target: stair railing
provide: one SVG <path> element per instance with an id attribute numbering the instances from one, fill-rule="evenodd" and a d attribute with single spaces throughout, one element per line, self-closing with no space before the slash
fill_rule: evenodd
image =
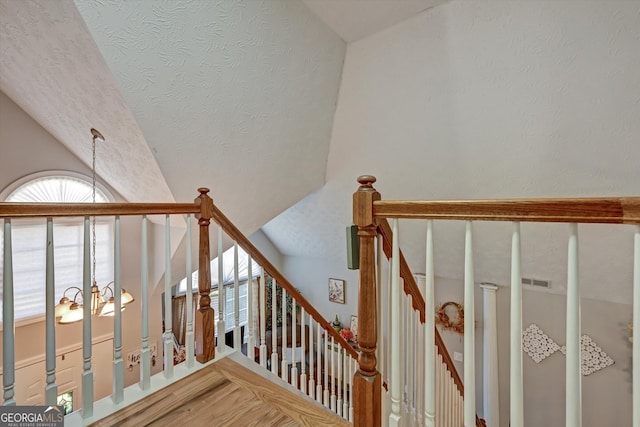
<path id="1" fill-rule="evenodd" d="M 246 356 L 291 385 L 348 421 L 353 421 L 354 396 L 352 381 L 353 374 L 358 368 L 358 353 L 352 344 L 346 341 L 315 308 L 277 269 L 233 223 L 214 204 L 211 215 L 212 220 L 218 224 L 219 264 L 223 264 L 223 234 L 229 237 L 236 247 L 241 247 L 249 256 L 249 277 L 253 276 L 253 262 L 261 267 L 259 280 L 252 283 L 248 290 L 247 343 Z M 238 250 L 233 252 L 236 275 L 234 286 L 235 297 L 234 348 L 240 351 L 245 340 L 241 335 L 238 286 Z M 222 302 L 225 298 L 220 296 L 218 328 L 223 321 Z M 219 275 L 224 270 L 219 266 Z M 219 340 L 219 347 L 225 343 Z"/>
<path id="2" fill-rule="evenodd" d="M 86 425 L 107 415 L 198 369 L 201 365 L 194 365 L 194 359 L 203 364 L 215 357 L 214 336 L 214 319 L 209 296 L 211 289 L 210 276 L 205 274 L 198 284 L 199 307 L 195 313 L 195 325 L 189 321 L 187 329 L 186 365 L 174 373 L 174 343 L 172 330 L 171 293 L 171 217 L 179 216 L 179 223 L 186 214 L 187 239 L 186 252 L 186 276 L 191 277 L 191 225 L 194 214 L 198 219 L 200 240 L 198 257 L 200 270 L 205 272 L 209 267 L 209 226 L 213 205 L 206 188 L 199 188 L 200 196 L 192 203 L 0 203 L 0 216 L 3 220 L 3 263 L 2 286 L 3 329 L 2 333 L 3 353 L 2 365 L 3 389 L 3 405 L 27 404 L 16 398 L 15 322 L 14 315 L 14 287 L 21 284 L 13 280 L 12 223 L 23 218 L 41 219 L 46 226 L 46 236 L 43 244 L 46 248 L 46 303 L 45 326 L 46 330 L 44 388 L 40 404 L 57 405 L 58 386 L 56 376 L 57 356 L 64 355 L 56 342 L 54 229 L 62 217 L 81 217 L 83 222 L 83 278 L 82 291 L 84 296 L 91 295 L 90 219 L 97 216 L 114 218 L 114 307 L 121 307 L 122 276 L 121 267 L 122 254 L 121 217 L 134 217 L 134 226 L 141 232 L 141 294 L 134 303 L 141 306 L 140 380 L 138 385 L 125 388 L 124 380 L 123 333 L 122 310 L 115 309 L 113 314 L 114 324 L 113 334 L 112 393 L 96 396 L 93 365 L 92 308 L 88 302 L 79 308 L 82 312 L 82 373 L 79 382 L 81 409 L 65 417 L 65 425 Z M 164 250 L 165 263 L 164 280 L 165 309 L 162 342 L 163 376 L 151 384 L 151 370 L 155 360 L 150 335 L 151 325 L 162 325 L 163 318 L 149 319 L 150 257 Z M 164 246 L 151 247 L 148 222 L 151 215 L 164 215 Z M 187 319 L 194 317 L 192 304 L 187 303 Z M 101 373 L 108 370 L 108 366 L 100 366 Z"/>
<path id="3" fill-rule="evenodd" d="M 399 250 L 398 219 L 427 219 L 426 262 L 426 286 L 424 297 L 427 303 L 424 332 L 425 359 L 423 372 L 426 389 L 424 396 L 424 421 L 427 426 L 451 425 L 449 420 L 443 424 L 440 414 L 448 403 L 456 401 L 455 395 L 448 394 L 436 405 L 437 384 L 443 377 L 438 364 L 430 355 L 437 344 L 433 321 L 434 313 L 433 220 L 461 220 L 466 222 L 465 245 L 464 310 L 464 384 L 467 391 L 464 401 L 463 425 L 470 427 L 483 423 L 477 417 L 475 393 L 474 285 L 472 249 L 473 238 L 472 221 L 511 221 L 514 225 L 512 241 L 510 401 L 510 426 L 523 427 L 522 340 L 522 285 L 520 271 L 520 222 L 563 222 L 571 224 L 568 248 L 566 424 L 573 426 L 581 425 L 580 303 L 577 273 L 577 223 L 640 224 L 640 197 L 585 199 L 537 199 L 458 201 L 382 201 L 380 195 L 373 187 L 374 176 L 361 176 L 358 180 L 360 187 L 353 197 L 354 224 L 358 225 L 360 241 L 360 267 L 359 310 L 361 345 L 360 369 L 354 379 L 356 393 L 354 419 L 355 426 L 404 425 L 406 418 L 406 389 L 402 389 L 402 364 L 408 361 L 393 349 L 400 349 L 401 327 L 405 322 L 400 315 L 403 295 L 400 278 L 405 280 L 404 287 L 412 299 L 407 303 L 420 311 L 419 289 L 411 281 L 411 275 L 403 272 L 402 261 Z M 382 383 L 376 357 L 379 306 L 376 301 L 380 287 L 375 279 L 383 270 L 376 267 L 375 248 L 376 227 L 389 228 L 383 224 L 386 218 L 393 218 L 391 250 L 390 311 L 390 352 L 380 352 L 391 357 L 388 361 L 391 392 L 391 406 L 388 418 L 382 419 L 381 389 Z M 640 340 L 640 226 L 634 233 L 634 340 Z M 640 423 L 640 393 L 634 393 L 634 423 Z M 640 366 L 634 365 L 634 390 L 640 388 Z M 640 347 L 634 348 L 634 356 L 640 360 Z M 493 416 L 486 422 L 491 426 L 498 422 Z M 462 392 L 462 381 L 455 381 Z"/>

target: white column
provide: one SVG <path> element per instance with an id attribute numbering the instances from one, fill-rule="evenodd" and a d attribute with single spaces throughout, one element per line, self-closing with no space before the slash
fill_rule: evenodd
<path id="1" fill-rule="evenodd" d="M 497 335 L 497 294 L 498 286 L 488 283 L 484 283 L 480 285 L 483 290 L 483 299 L 484 303 L 483 318 L 483 414 L 488 427 L 499 427 L 499 397 Z"/>
<path id="2" fill-rule="evenodd" d="M 566 346 L 566 426 L 575 427 L 579 427 L 582 425 L 581 408 L 581 361 L 580 338 L 580 299 L 578 283 L 578 227 L 575 223 L 570 225 L 570 235 L 568 245 L 567 303 Z"/>

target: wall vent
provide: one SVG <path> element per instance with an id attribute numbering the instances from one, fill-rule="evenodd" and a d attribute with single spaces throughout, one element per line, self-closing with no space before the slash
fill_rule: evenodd
<path id="1" fill-rule="evenodd" d="M 528 285 L 543 288 L 550 288 L 551 282 L 547 280 L 543 280 L 530 278 L 524 278 L 523 276 L 522 280 L 522 284 L 524 285 Z"/>

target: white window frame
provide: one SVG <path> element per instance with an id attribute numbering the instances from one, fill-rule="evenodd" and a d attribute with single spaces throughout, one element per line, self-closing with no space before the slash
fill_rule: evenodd
<path id="1" fill-rule="evenodd" d="M 30 229 L 42 237 L 41 244 L 35 243 L 31 250 L 35 251 L 42 260 L 42 264 L 28 269 L 36 272 L 38 282 L 42 279 L 42 286 L 30 294 L 28 292 L 20 297 L 25 298 L 31 298 L 39 303 L 43 307 L 40 313 L 20 318 L 18 310 L 16 310 L 14 323 L 16 327 L 44 321 L 45 317 L 44 297 L 45 293 L 44 283 L 45 273 L 46 220 L 38 218 L 31 219 L 12 219 L 12 244 L 14 253 L 13 262 L 14 277 L 21 267 L 16 265 L 16 233 Z M 64 260 L 58 253 L 63 249 L 57 246 L 56 233 L 61 231 L 63 227 L 78 227 L 80 235 L 76 246 L 82 255 L 83 239 L 83 219 L 79 217 L 54 218 L 54 243 L 56 247 L 54 251 L 56 283 L 55 300 L 57 304 L 66 289 L 70 286 L 82 287 L 82 283 L 74 279 L 72 283 L 59 279 L 59 272 L 64 271 L 57 266 Z M 39 172 L 25 176 L 13 182 L 0 192 L 0 201 L 5 201 L 17 190 L 25 184 L 38 179 L 60 177 L 76 179 L 86 184 L 91 188 L 92 178 L 79 173 L 61 170 L 52 170 Z M 106 217 L 97 217 L 96 222 L 96 227 L 98 238 L 98 250 L 102 252 L 103 256 L 97 255 L 103 260 L 96 266 L 113 266 L 113 219 Z M 108 283 L 113 274 L 112 269 L 105 270 L 101 274 L 99 267 L 96 279 L 100 283 Z M 96 187 L 108 202 L 116 200 L 106 187 L 96 182 Z M 14 302 L 21 292 L 14 279 Z M 0 254 L 4 255 L 3 238 L 0 238 Z M 69 291 L 66 295 L 73 300 L 73 292 Z M 0 236 L 3 236 L 4 231 L 3 226 L 0 230 Z M 0 331 L 4 328 L 0 317 Z M 0 285 L 3 280 L 0 272 Z M 79 263 L 80 271 L 83 263 Z M 99 244 L 101 239 L 104 244 Z"/>

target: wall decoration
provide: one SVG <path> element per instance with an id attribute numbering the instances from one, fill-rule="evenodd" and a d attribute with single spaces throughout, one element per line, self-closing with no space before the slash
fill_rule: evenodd
<path id="1" fill-rule="evenodd" d="M 537 364 L 557 351 L 566 355 L 566 345 L 561 347 L 550 338 L 535 324 L 530 324 L 523 333 L 523 349 Z M 580 340 L 581 348 L 581 371 L 582 375 L 586 376 L 612 365 L 615 363 L 608 354 L 603 351 L 588 335 L 582 335 Z"/>
<path id="2" fill-rule="evenodd" d="M 535 324 L 530 324 L 523 333 L 523 350 L 537 363 L 539 363 L 546 358 L 560 349 L 560 347 L 550 338 Z"/>
<path id="3" fill-rule="evenodd" d="M 581 346 L 581 369 L 582 375 L 586 376 L 603 369 L 614 364 L 614 362 L 592 339 L 592 338 L 587 335 L 582 335 L 580 340 Z M 566 355 L 566 346 L 562 346 L 559 350 Z"/>
<path id="4" fill-rule="evenodd" d="M 344 280 L 329 278 L 329 301 L 342 304 L 345 304 L 345 282 Z"/>
<path id="5" fill-rule="evenodd" d="M 354 341 L 357 341 L 358 333 L 358 317 L 354 315 L 351 315 L 350 324 L 350 329 L 354 336 Z"/>
<path id="6" fill-rule="evenodd" d="M 449 330 L 459 334 L 464 334 L 464 309 L 462 305 L 458 303 L 449 301 L 443 304 L 436 312 L 436 323 L 440 325 L 445 330 Z"/>

